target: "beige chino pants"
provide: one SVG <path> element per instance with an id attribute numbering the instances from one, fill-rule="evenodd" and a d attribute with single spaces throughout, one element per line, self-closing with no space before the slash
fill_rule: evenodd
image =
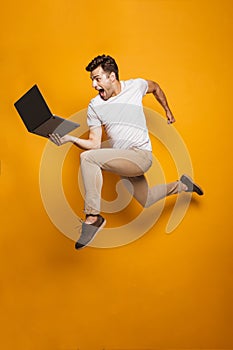
<path id="1" fill-rule="evenodd" d="M 85 193 L 85 206 L 84 210 L 86 214 L 99 214 L 101 210 L 101 192 L 103 183 L 102 170 L 108 171 L 121 176 L 121 178 L 129 180 L 133 187 L 133 192 L 132 194 L 139 203 L 144 207 L 148 207 L 165 197 L 180 192 L 182 184 L 178 181 L 166 184 L 162 184 L 149 188 L 144 173 L 152 166 L 152 155 L 150 151 L 135 149 L 130 149 L 126 150 L 122 149 L 104 148 L 100 149 L 84 151 L 81 155 L 81 170 Z"/>

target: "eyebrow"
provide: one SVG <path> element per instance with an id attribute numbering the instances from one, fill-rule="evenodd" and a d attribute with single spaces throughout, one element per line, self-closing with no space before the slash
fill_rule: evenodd
<path id="1" fill-rule="evenodd" d="M 90 76 L 90 77 L 92 80 L 98 77 L 100 77 L 100 75 L 98 74 L 94 76 Z"/>

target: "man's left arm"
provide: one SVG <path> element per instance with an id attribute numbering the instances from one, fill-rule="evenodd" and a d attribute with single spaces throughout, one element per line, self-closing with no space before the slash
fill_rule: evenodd
<path id="1" fill-rule="evenodd" d="M 157 83 L 153 81 L 147 79 L 148 87 L 147 93 L 152 93 L 160 104 L 161 104 L 165 111 L 168 122 L 168 124 L 174 123 L 176 121 L 168 105 L 167 99 L 163 91 Z"/>

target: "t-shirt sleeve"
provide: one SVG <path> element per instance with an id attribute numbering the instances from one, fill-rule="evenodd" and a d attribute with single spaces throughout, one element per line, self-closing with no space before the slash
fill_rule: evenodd
<path id="1" fill-rule="evenodd" d="M 97 114 L 92 106 L 91 102 L 88 107 L 87 114 L 87 123 L 89 127 L 92 127 L 101 126 L 101 122 Z"/>
<path id="2" fill-rule="evenodd" d="M 146 95 L 148 88 L 148 84 L 146 80 L 141 78 L 137 78 L 136 80 L 138 87 L 140 90 L 142 94 L 142 96 Z"/>

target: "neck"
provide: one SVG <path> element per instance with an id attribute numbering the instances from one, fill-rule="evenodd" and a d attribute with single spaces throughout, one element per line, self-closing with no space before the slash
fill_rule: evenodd
<path id="1" fill-rule="evenodd" d="M 114 96 L 118 95 L 121 91 L 121 85 L 120 81 L 116 80 L 114 86 L 114 91 L 113 96 Z"/>

